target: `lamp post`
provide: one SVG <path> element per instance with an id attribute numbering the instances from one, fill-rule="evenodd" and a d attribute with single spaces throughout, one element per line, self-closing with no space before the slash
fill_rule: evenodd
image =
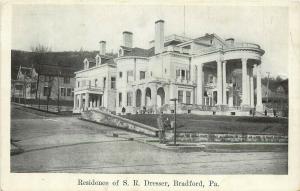
<path id="1" fill-rule="evenodd" d="M 174 133 L 174 147 L 176 144 L 176 101 L 179 99 L 176 98 L 172 98 L 174 99 L 170 99 L 170 101 L 174 101 L 174 131 L 173 129 Z"/>

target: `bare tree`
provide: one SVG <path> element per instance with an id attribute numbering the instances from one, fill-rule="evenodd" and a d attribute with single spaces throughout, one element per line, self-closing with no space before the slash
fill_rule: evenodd
<path id="1" fill-rule="evenodd" d="M 54 77 L 51 77 L 48 82 L 48 86 L 47 99 L 47 110 L 48 112 L 49 102 L 51 94 L 54 81 Z"/>
<path id="2" fill-rule="evenodd" d="M 31 46 L 31 50 L 33 53 L 33 65 L 37 73 L 37 79 L 36 86 L 37 86 L 35 94 L 35 98 L 37 101 L 38 97 L 38 93 L 40 98 L 40 91 L 41 91 L 39 87 L 40 82 L 40 78 L 42 71 L 43 67 L 43 63 L 45 63 L 47 59 L 47 53 L 50 52 L 51 52 L 51 48 L 47 46 L 41 44 L 37 44 L 39 45 Z M 40 100 L 39 101 L 39 108 L 40 106 Z"/>

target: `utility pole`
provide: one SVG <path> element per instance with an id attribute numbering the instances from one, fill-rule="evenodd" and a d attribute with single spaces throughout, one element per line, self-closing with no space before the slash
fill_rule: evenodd
<path id="1" fill-rule="evenodd" d="M 59 114 L 60 111 L 60 102 L 59 104 L 60 100 L 60 85 L 59 78 L 61 74 L 61 72 L 59 71 L 57 76 L 58 86 L 58 91 L 57 96 L 58 94 L 57 106 L 57 110 Z"/>
<path id="2" fill-rule="evenodd" d="M 269 78 L 270 72 L 267 72 L 268 75 L 267 80 L 267 104 L 268 104 L 269 90 Z"/>
<path id="3" fill-rule="evenodd" d="M 184 37 L 186 32 L 185 29 L 185 4 L 184 6 Z"/>

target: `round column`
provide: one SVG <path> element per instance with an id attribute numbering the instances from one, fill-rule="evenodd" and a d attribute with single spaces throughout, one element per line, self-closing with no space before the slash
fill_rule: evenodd
<path id="1" fill-rule="evenodd" d="M 222 103 L 222 62 L 223 61 L 219 60 L 217 62 L 217 105 L 221 105 Z"/>

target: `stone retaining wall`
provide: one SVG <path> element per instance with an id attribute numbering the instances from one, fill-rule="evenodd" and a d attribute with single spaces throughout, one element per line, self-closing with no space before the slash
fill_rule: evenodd
<path id="1" fill-rule="evenodd" d="M 179 132 L 175 133 L 177 134 L 176 140 L 180 141 L 181 142 L 233 142 L 231 143 L 238 142 L 248 142 L 267 143 L 287 143 L 288 141 L 288 136 L 276 135 L 257 135 L 237 134 L 205 134 L 193 132 Z M 172 141 L 174 136 L 173 131 L 167 131 L 166 134 L 166 138 L 168 141 Z"/>
<path id="2" fill-rule="evenodd" d="M 151 136 L 157 136 L 158 132 L 156 128 L 149 126 L 127 119 L 123 118 L 119 116 L 115 115 L 99 110 L 87 110 L 89 111 L 82 112 L 81 117 L 82 119 L 94 122 L 119 128 L 136 132 L 144 134 Z"/>

